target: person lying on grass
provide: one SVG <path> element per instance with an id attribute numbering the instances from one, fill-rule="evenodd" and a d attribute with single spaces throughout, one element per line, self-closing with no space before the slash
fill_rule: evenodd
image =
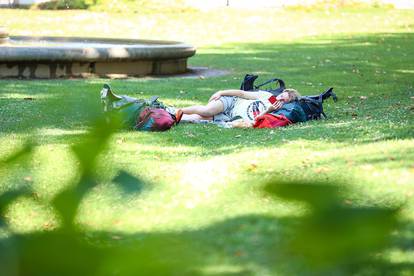
<path id="1" fill-rule="evenodd" d="M 270 92 L 264 91 L 253 92 L 240 90 L 222 90 L 215 93 L 211 96 L 207 105 L 203 106 L 193 106 L 182 108 L 177 110 L 176 115 L 177 121 L 192 121 L 209 120 L 217 122 L 230 122 L 230 126 L 235 127 L 242 127 L 269 128 L 287 125 L 293 123 L 283 113 L 278 111 L 282 109 L 283 105 L 296 100 L 301 95 L 294 89 L 285 89 L 282 93 L 275 97 Z"/>

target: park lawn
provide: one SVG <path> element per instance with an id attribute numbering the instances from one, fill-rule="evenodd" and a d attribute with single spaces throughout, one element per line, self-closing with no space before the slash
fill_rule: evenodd
<path id="1" fill-rule="evenodd" d="M 277 75 L 305 95 L 319 93 L 333 85 L 340 100 L 336 104 L 329 100 L 325 105 L 328 120 L 310 122 L 273 130 L 222 129 L 215 126 L 182 124 L 165 133 L 142 133 L 125 131 L 115 134 L 99 160 L 98 172 L 99 184 L 88 193 L 79 210 L 77 221 L 86 231 L 105 231 L 117 233 L 116 241 L 124 235 L 139 238 L 163 233 L 182 236 L 194 241 L 205 256 L 205 268 L 207 272 L 265 275 L 277 272 L 284 274 L 306 270 L 299 264 L 281 264 L 274 260 L 280 252 L 269 244 L 269 240 L 277 240 L 283 220 L 293 220 L 301 213 L 298 206 L 264 196 L 263 187 L 266 182 L 281 179 L 332 182 L 350 189 L 346 203 L 352 206 L 369 206 L 392 207 L 404 205 L 402 216 L 407 222 L 405 228 L 395 233 L 396 244 L 380 257 L 394 266 L 391 272 L 408 273 L 413 258 L 412 236 L 403 237 L 403 231 L 413 229 L 414 135 L 413 119 L 414 105 L 414 11 L 375 9 L 307 12 L 303 11 L 261 10 L 254 13 L 230 9 L 206 12 L 186 11 L 182 14 L 113 14 L 83 11 L 58 11 L 2 10 L 0 17 L 12 34 L 97 36 L 184 40 L 198 45 L 198 54 L 189 61 L 191 65 L 228 70 L 228 75 L 211 78 L 151 78 L 120 80 L 100 79 L 44 80 L 0 80 L 0 154 L 4 157 L 28 139 L 36 140 L 37 145 L 30 165 L 1 170 L 0 188 L 2 192 L 21 186 L 32 186 L 35 197 L 21 199 L 10 206 L 6 216 L 13 232 L 26 233 L 53 229 L 59 225 L 59 219 L 47 203 L 77 176 L 77 162 L 69 147 L 79 142 L 90 127 L 94 118 L 101 116 L 99 94 L 103 83 L 109 82 L 117 93 L 138 97 L 159 95 L 165 103 L 180 106 L 204 103 L 215 90 L 229 88 L 238 88 L 245 73 L 261 74 L 261 81 Z M 112 180 L 121 169 L 143 180 L 143 189 L 139 195 L 125 195 Z"/>

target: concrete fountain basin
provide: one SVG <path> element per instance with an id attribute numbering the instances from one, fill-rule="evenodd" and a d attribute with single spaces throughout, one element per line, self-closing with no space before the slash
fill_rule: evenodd
<path id="1" fill-rule="evenodd" d="M 188 72 L 187 59 L 195 54 L 196 50 L 193 46 L 181 42 L 148 40 L 116 39 L 87 38 L 73 37 L 69 38 L 61 37 L 45 37 L 9 36 L 5 30 L 0 28 L 0 77 L 38 78 L 82 77 L 91 75 L 106 76 L 114 75 L 137 76 L 178 74 Z"/>

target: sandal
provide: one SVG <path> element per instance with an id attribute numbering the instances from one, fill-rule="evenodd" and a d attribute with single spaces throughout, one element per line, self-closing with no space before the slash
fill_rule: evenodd
<path id="1" fill-rule="evenodd" d="M 175 121 L 177 126 L 181 120 L 184 113 L 183 112 L 181 109 L 177 109 L 175 116 Z"/>

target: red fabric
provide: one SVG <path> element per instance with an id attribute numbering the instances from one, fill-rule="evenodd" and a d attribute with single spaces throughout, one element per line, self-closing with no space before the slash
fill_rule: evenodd
<path id="1" fill-rule="evenodd" d="M 282 127 L 293 123 L 289 119 L 283 115 L 278 115 L 266 114 L 264 115 L 256 118 L 256 123 L 252 126 L 255 128 L 271 128 Z"/>
<path id="2" fill-rule="evenodd" d="M 169 129 L 173 126 L 175 122 L 170 114 L 166 110 L 161 109 L 146 107 L 140 114 L 138 117 L 138 121 L 136 127 L 137 128 L 142 130 L 153 131 L 164 131 Z"/>

